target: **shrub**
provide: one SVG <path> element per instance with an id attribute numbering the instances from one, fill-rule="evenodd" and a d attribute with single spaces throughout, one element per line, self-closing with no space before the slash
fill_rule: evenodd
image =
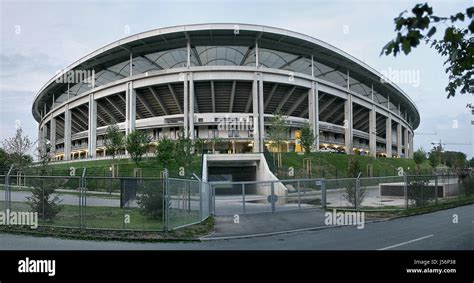
<path id="1" fill-rule="evenodd" d="M 141 189 L 137 195 L 137 203 L 141 209 L 141 214 L 149 218 L 157 219 L 162 217 L 163 215 L 163 180 L 157 180 L 155 181 L 145 181 L 143 184 Z"/>

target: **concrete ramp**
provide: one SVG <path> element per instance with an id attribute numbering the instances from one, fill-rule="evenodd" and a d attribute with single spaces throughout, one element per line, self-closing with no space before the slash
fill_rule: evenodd
<path id="1" fill-rule="evenodd" d="M 263 154 L 259 153 L 250 153 L 248 154 L 205 154 L 203 157 L 203 162 L 202 179 L 205 183 L 213 180 L 209 180 L 209 167 L 216 166 L 236 167 L 243 166 L 255 166 L 255 180 L 245 180 L 248 181 L 260 182 L 265 181 L 278 181 L 278 179 L 271 171 Z M 288 190 L 282 182 L 274 182 L 274 195 L 285 197 L 288 195 Z M 256 194 L 266 196 L 271 194 L 269 189 L 261 185 L 257 185 L 256 190 Z M 230 182 L 236 180 L 228 180 Z"/>

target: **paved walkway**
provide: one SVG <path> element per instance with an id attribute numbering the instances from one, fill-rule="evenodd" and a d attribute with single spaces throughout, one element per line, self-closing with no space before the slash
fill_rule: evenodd
<path id="1" fill-rule="evenodd" d="M 282 212 L 253 214 L 239 215 L 239 219 L 238 223 L 234 223 L 234 216 L 215 216 L 215 233 L 211 237 L 213 238 L 252 235 L 281 232 L 293 230 L 305 229 L 325 226 L 324 221 L 324 211 L 320 209 L 305 209 L 301 210 L 289 211 Z"/>

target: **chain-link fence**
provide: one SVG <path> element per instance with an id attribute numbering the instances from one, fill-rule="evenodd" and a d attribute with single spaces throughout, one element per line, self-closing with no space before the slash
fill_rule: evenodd
<path id="1" fill-rule="evenodd" d="M 211 182 L 213 197 L 213 212 L 217 215 L 250 214 L 255 213 L 275 212 L 282 211 L 321 207 L 324 189 L 323 191 L 324 182 L 321 180 L 314 180 L 303 179 L 299 180 L 282 180 L 254 182 Z"/>
<path id="2" fill-rule="evenodd" d="M 169 178 L 167 174 L 163 174 L 164 178 L 102 177 L 86 177 L 84 170 L 81 176 L 27 176 L 16 174 L 0 175 L 0 209 L 30 213 L 37 213 L 38 225 L 98 229 L 156 231 L 166 231 L 201 222 L 211 215 L 226 215 L 276 212 L 314 208 L 385 209 L 404 209 L 474 199 L 474 175 L 411 175 L 364 178 L 314 179 L 279 180 L 254 182 L 219 182 L 207 183 L 196 180 Z"/>
<path id="3" fill-rule="evenodd" d="M 284 180 L 253 182 L 211 182 L 213 196 L 212 209 L 215 215 L 228 215 L 273 212 L 311 208 L 325 208 L 372 209 L 397 210 L 461 200 L 465 199 L 474 198 L 474 174 L 461 179 L 456 175 L 404 175 L 399 176 L 329 179 L 314 179 Z"/>
<path id="4" fill-rule="evenodd" d="M 474 176 L 469 176 L 461 180 L 457 175 L 406 175 L 402 176 L 383 177 L 367 178 L 353 178 L 329 180 L 325 180 L 327 191 L 327 207 L 370 209 L 370 208 L 401 209 L 417 207 L 429 205 L 436 205 L 442 202 L 447 202 L 460 200 L 474 197 Z"/>
<path id="5" fill-rule="evenodd" d="M 200 222 L 210 216 L 210 189 L 208 184 L 199 181 L 167 178 L 131 178 L 85 177 L 84 173 L 82 177 L 70 176 L 47 176 L 1 175 L 0 209 L 4 211 L 11 211 L 37 214 L 37 224 L 47 226 L 94 229 L 157 231 L 165 231 Z"/>

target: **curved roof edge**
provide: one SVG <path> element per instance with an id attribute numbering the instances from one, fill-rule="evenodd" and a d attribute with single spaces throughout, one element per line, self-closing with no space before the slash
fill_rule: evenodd
<path id="1" fill-rule="evenodd" d="M 200 24 L 194 24 L 173 26 L 154 29 L 135 34 L 112 42 L 86 55 L 69 65 L 43 85 L 34 98 L 32 108 L 33 116 L 39 119 L 39 112 L 35 113 L 35 105 L 45 89 L 64 73 L 93 58 L 98 55 L 107 51 L 113 48 L 121 46 L 127 43 L 150 37 L 179 32 L 207 30 L 234 30 L 237 26 L 239 30 L 245 30 L 258 32 L 278 34 L 307 41 L 320 46 L 338 54 L 359 65 L 379 78 L 383 79 L 383 75 L 362 61 L 356 58 L 344 51 L 332 45 L 308 35 L 286 29 L 260 25 L 240 23 L 204 23 Z M 420 115 L 415 103 L 400 87 L 386 78 L 383 80 L 387 83 L 402 95 L 412 106 L 418 116 L 418 123 L 415 128 L 419 125 Z"/>

